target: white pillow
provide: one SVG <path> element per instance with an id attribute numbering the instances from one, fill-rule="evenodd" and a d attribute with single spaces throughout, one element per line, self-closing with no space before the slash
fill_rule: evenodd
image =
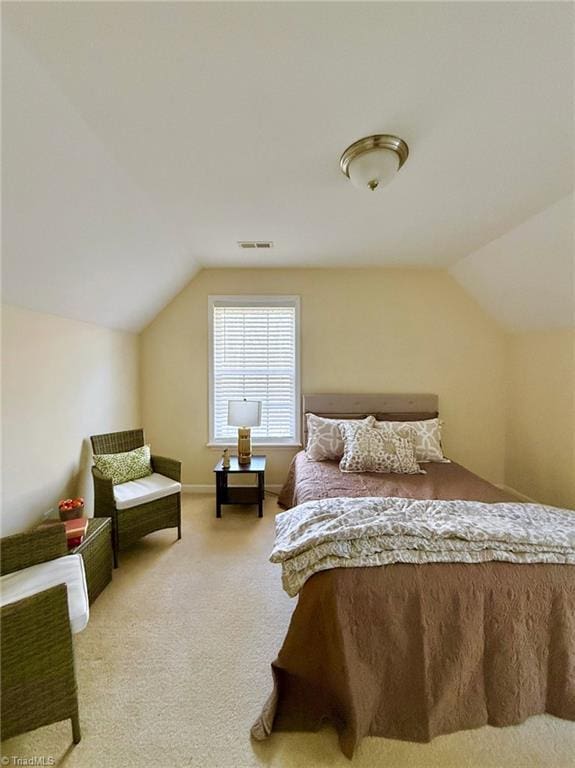
<path id="1" fill-rule="evenodd" d="M 342 435 L 338 426 L 343 423 L 362 424 L 372 424 L 376 421 L 373 416 L 369 416 L 364 419 L 353 420 L 324 418 L 311 413 L 306 413 L 307 429 L 306 455 L 311 461 L 340 460 L 344 452 L 344 443 Z"/>
<path id="2" fill-rule="evenodd" d="M 343 423 L 340 427 L 345 446 L 344 454 L 339 466 L 341 471 L 351 473 L 371 472 L 380 473 L 425 474 L 424 470 L 420 469 L 416 459 L 415 444 L 415 430 L 407 422 L 385 422 L 386 426 L 369 424 L 360 424 L 356 423 Z"/>
<path id="3" fill-rule="evenodd" d="M 397 422 L 382 421 L 376 422 L 376 428 L 387 429 L 387 425 L 400 423 L 409 425 L 415 429 L 415 446 L 417 462 L 427 462 L 450 463 L 449 460 L 444 457 L 441 444 L 441 427 L 443 422 L 438 418 L 428 420 Z"/>

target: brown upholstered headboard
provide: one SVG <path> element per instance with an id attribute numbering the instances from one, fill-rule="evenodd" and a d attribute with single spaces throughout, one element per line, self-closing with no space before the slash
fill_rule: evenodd
<path id="1" fill-rule="evenodd" d="M 329 418 L 360 418 L 371 414 L 380 419 L 395 417 L 399 420 L 412 419 L 427 419 L 436 417 L 438 413 L 438 396 L 433 394 L 304 394 L 302 400 L 302 408 L 303 424 L 302 433 L 304 447 L 307 439 L 305 413 L 312 413 Z"/>

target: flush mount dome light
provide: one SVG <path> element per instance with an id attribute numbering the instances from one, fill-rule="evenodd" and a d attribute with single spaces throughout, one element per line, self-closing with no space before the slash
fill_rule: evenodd
<path id="1" fill-rule="evenodd" d="M 388 184 L 407 159 L 409 152 L 408 145 L 401 139 L 392 135 L 382 134 L 367 137 L 359 140 L 350 145 L 343 153 L 340 159 L 340 168 L 355 186 L 373 191 L 381 188 Z"/>

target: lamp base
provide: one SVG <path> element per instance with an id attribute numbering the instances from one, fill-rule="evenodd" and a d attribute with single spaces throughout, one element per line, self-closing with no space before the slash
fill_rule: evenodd
<path id="1" fill-rule="evenodd" d="M 238 464 L 243 465 L 250 464 L 252 456 L 251 445 L 251 432 L 250 428 L 242 427 L 238 429 Z"/>

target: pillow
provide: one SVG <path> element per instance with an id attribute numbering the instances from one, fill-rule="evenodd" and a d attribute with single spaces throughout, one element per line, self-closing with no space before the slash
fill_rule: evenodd
<path id="1" fill-rule="evenodd" d="M 342 435 L 338 426 L 343 423 L 371 423 L 375 420 L 373 416 L 368 416 L 363 419 L 348 420 L 324 418 L 311 413 L 306 413 L 307 431 L 306 455 L 311 461 L 340 460 L 344 452 L 344 444 Z"/>
<path id="2" fill-rule="evenodd" d="M 339 466 L 342 472 L 366 472 L 416 474 L 425 472 L 419 468 L 416 458 L 415 445 L 415 429 L 406 423 L 381 423 L 376 426 L 374 421 L 368 424 L 344 423 L 339 426 L 344 442 L 344 453 Z"/>
<path id="3" fill-rule="evenodd" d="M 120 484 L 152 474 L 150 445 L 146 445 L 130 451 L 114 454 L 101 454 L 93 456 L 94 464 L 106 478 L 111 479 L 114 485 Z"/>
<path id="4" fill-rule="evenodd" d="M 416 457 L 418 462 L 432 462 L 451 463 L 444 457 L 441 444 L 441 431 L 442 421 L 438 418 L 432 419 L 413 421 L 402 421 L 401 423 L 410 425 L 415 431 L 415 441 Z M 384 429 L 386 425 L 393 424 L 399 422 L 381 421 L 376 423 L 376 427 Z"/>

